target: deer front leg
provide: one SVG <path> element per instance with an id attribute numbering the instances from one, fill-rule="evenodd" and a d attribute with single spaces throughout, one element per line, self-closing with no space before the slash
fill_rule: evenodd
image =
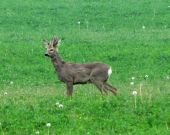
<path id="1" fill-rule="evenodd" d="M 67 85 L 67 94 L 68 96 L 72 96 L 73 90 L 73 83 L 71 82 L 69 82 L 65 85 Z"/>

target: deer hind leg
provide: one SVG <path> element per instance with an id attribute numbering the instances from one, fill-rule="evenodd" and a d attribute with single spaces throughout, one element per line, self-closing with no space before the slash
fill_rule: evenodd
<path id="1" fill-rule="evenodd" d="M 105 88 L 106 89 L 110 91 L 114 94 L 116 95 L 117 93 L 117 89 L 106 82 L 103 83 L 103 84 Z"/>
<path id="2" fill-rule="evenodd" d="M 67 85 L 67 94 L 68 96 L 72 96 L 73 90 L 73 83 L 71 82 L 69 82 L 65 85 Z"/>
<path id="3" fill-rule="evenodd" d="M 101 83 L 102 85 L 102 92 L 103 90 L 105 94 L 108 95 L 107 90 L 104 85 L 105 84 Z"/>
<path id="4" fill-rule="evenodd" d="M 104 93 L 107 94 L 107 90 L 105 88 L 103 84 L 103 82 L 100 82 L 100 81 L 94 81 L 92 82 L 99 89 L 102 95 L 104 95 Z M 103 92 L 105 92 L 103 93 Z"/>

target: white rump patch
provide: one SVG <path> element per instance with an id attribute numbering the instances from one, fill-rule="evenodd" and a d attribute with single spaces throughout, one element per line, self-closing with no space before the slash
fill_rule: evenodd
<path id="1" fill-rule="evenodd" d="M 109 77 L 112 73 L 112 71 L 111 66 L 108 71 L 108 75 Z"/>

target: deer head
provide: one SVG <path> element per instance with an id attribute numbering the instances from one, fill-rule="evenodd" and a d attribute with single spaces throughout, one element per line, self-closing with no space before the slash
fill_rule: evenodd
<path id="1" fill-rule="evenodd" d="M 49 42 L 45 40 L 44 41 L 45 48 L 47 49 L 46 54 L 45 52 L 45 56 L 50 57 L 52 57 L 54 54 L 58 52 L 58 48 L 61 42 L 61 40 L 57 38 L 54 38 L 53 40 Z"/>

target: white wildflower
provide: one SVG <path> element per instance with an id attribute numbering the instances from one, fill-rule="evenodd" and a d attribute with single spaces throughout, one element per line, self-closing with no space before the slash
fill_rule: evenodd
<path id="1" fill-rule="evenodd" d="M 58 102 L 57 101 L 55 105 L 58 106 L 59 106 L 60 103 Z"/>
<path id="2" fill-rule="evenodd" d="M 142 29 L 145 29 L 147 27 L 143 26 L 142 25 Z"/>
<path id="3" fill-rule="evenodd" d="M 168 81 L 170 78 L 168 75 L 166 78 Z"/>
<path id="4" fill-rule="evenodd" d="M 149 76 L 150 75 L 145 75 L 145 78 L 148 78 Z"/>
<path id="5" fill-rule="evenodd" d="M 132 95 L 136 96 L 137 95 L 137 91 L 134 91 L 133 90 Z"/>
<path id="6" fill-rule="evenodd" d="M 130 85 L 134 85 L 134 82 L 130 82 Z"/>
<path id="7" fill-rule="evenodd" d="M 63 108 L 63 105 L 61 104 L 58 105 L 59 108 Z"/>
<path id="8" fill-rule="evenodd" d="M 10 85 L 13 85 L 14 82 L 12 81 L 10 81 Z"/>
<path id="9" fill-rule="evenodd" d="M 4 95 L 7 95 L 9 93 L 5 92 L 4 91 Z"/>
<path id="10" fill-rule="evenodd" d="M 80 25 L 80 21 L 78 21 L 77 24 Z"/>
<path id="11" fill-rule="evenodd" d="M 38 131 L 36 131 L 35 134 L 39 135 L 41 133 Z"/>
<path id="12" fill-rule="evenodd" d="M 47 123 L 46 125 L 49 129 L 51 127 L 51 123 Z"/>
<path id="13" fill-rule="evenodd" d="M 136 78 L 134 77 L 130 78 L 133 80 Z"/>

